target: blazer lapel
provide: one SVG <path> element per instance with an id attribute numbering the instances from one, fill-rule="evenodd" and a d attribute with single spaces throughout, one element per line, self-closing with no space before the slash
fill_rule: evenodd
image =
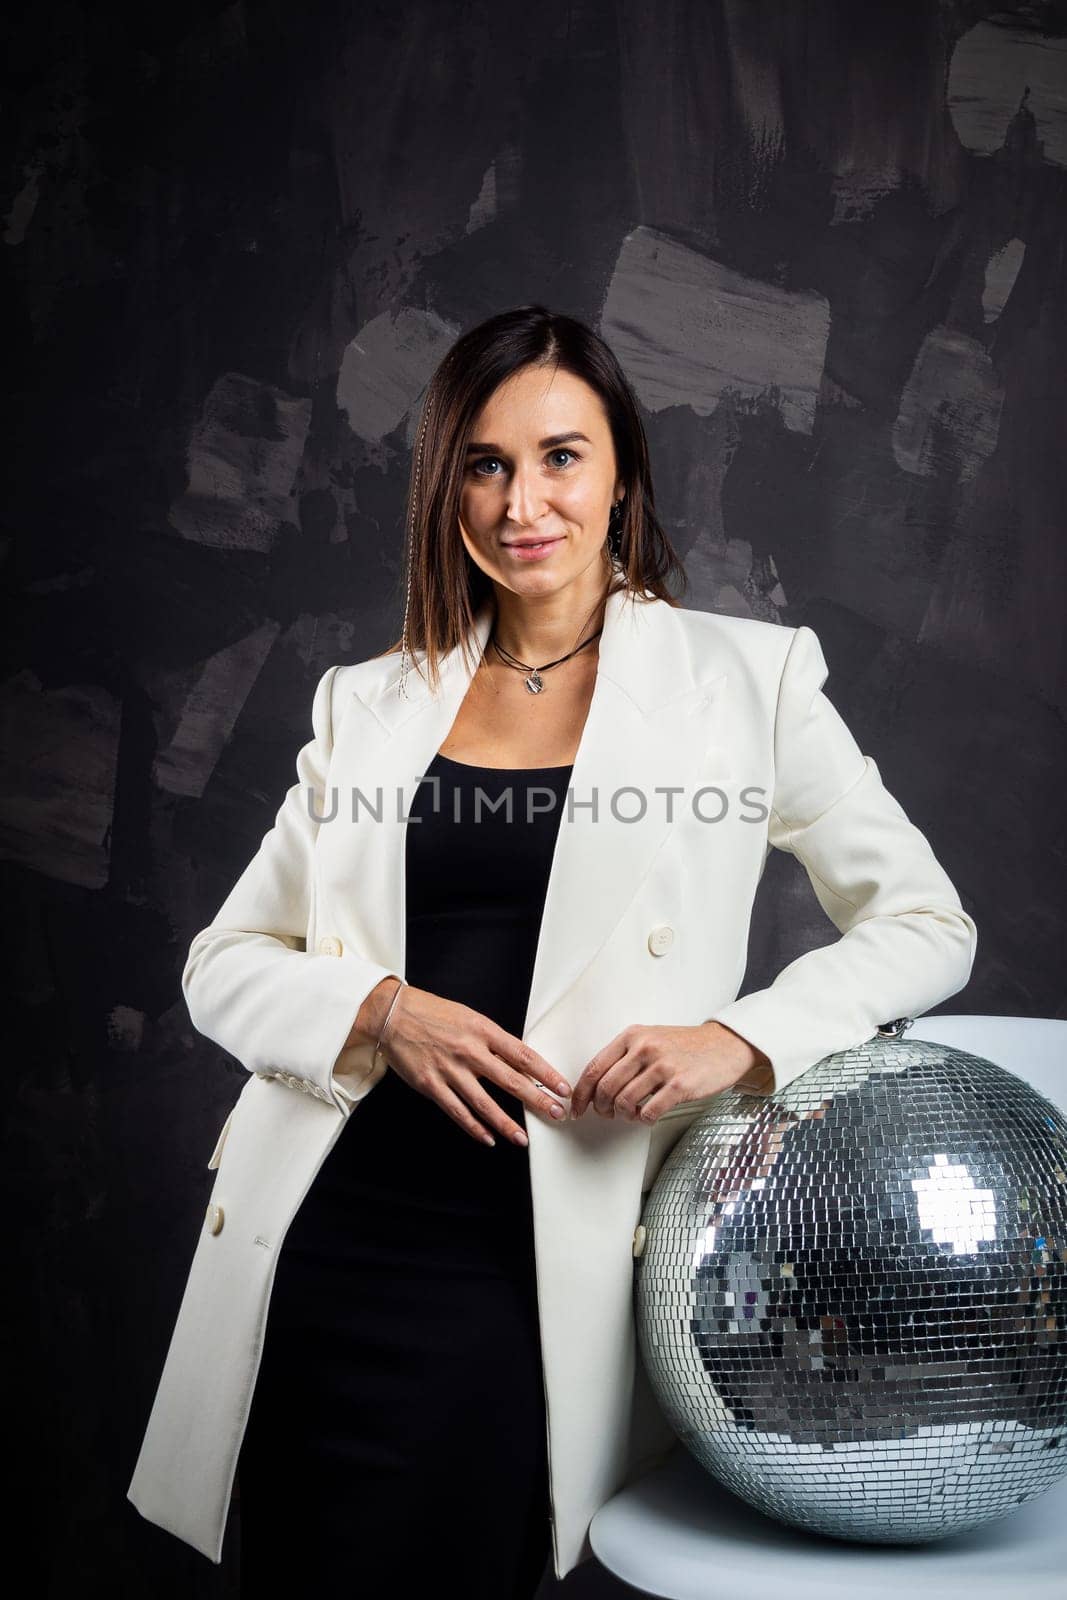
<path id="1" fill-rule="evenodd" d="M 621 592 L 607 599 L 593 694 L 577 752 L 549 875 L 523 1036 L 527 1037 L 572 985 L 610 935 L 670 831 L 691 803 L 694 789 L 730 778 L 725 747 L 715 739 L 726 673 L 709 642 L 706 658 L 693 660 L 689 634 L 667 602 L 636 602 Z M 458 646 L 444 657 L 436 696 L 409 664 L 405 699 L 399 696 L 399 656 L 384 685 L 364 699 L 356 692 L 338 734 L 330 783 L 343 771 L 347 784 L 339 806 L 350 806 L 349 783 L 376 807 L 374 825 L 345 830 L 359 856 L 347 862 L 346 878 L 358 886 L 356 917 L 368 957 L 403 972 L 405 941 L 405 824 L 418 784 L 450 730 L 473 676 Z M 488 601 L 473 620 L 471 655 L 476 664 L 488 638 L 493 609 Z"/>

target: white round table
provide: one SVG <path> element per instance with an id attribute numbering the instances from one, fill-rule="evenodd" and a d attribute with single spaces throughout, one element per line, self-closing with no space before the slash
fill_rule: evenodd
<path id="1" fill-rule="evenodd" d="M 595 1514 L 588 1533 L 596 1559 L 611 1573 L 639 1591 L 676 1600 L 844 1600 L 1063 1600 L 1067 1585 L 1067 1479 L 1003 1517 L 971 1532 L 916 1546 L 854 1544 L 790 1528 L 762 1514 L 715 1481 L 679 1443 L 661 1464 L 623 1490 Z"/>

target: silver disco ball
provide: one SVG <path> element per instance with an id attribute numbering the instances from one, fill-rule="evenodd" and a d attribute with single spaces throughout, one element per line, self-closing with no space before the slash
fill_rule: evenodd
<path id="1" fill-rule="evenodd" d="M 828 1056 L 772 1096 L 727 1090 L 693 1123 L 665 1161 L 646 1203 L 635 1285 L 636 1322 L 643 1363 L 666 1419 L 698 1461 L 735 1494 L 782 1522 L 852 1541 L 916 1544 L 968 1530 L 1008 1513 L 1067 1475 L 1067 1117 L 1026 1082 L 981 1057 L 934 1043 L 877 1036 L 862 1047 Z"/>

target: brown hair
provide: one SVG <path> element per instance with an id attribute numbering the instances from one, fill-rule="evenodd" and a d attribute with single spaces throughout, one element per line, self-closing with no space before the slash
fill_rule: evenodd
<path id="1" fill-rule="evenodd" d="M 614 354 L 599 336 L 578 320 L 535 304 L 509 310 L 487 319 L 461 336 L 439 364 L 426 391 L 409 483 L 407 510 L 405 630 L 407 652 L 422 651 L 436 693 L 440 657 L 460 643 L 467 644 L 474 615 L 493 591 L 490 581 L 470 558 L 459 531 L 459 509 L 467 445 L 472 438 L 475 417 L 497 387 L 519 369 L 532 365 L 554 366 L 583 379 L 602 399 L 611 431 L 619 474 L 625 483 L 616 574 L 610 590 L 626 588 L 634 597 L 657 598 L 678 606 L 665 581 L 672 575 L 688 586 L 684 569 L 656 515 L 647 442 L 634 393 Z M 380 655 L 403 649 L 404 633 Z"/>

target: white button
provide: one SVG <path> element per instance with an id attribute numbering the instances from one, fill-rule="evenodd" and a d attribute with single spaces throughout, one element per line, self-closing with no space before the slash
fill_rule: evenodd
<path id="1" fill-rule="evenodd" d="M 339 938 L 327 935 L 319 939 L 318 950 L 320 954 L 337 957 L 341 956 L 343 952 L 343 945 Z"/>
<path id="2" fill-rule="evenodd" d="M 668 925 L 661 925 L 652 929 L 648 937 L 648 948 L 653 955 L 659 956 L 664 954 L 670 949 L 673 942 L 674 934 L 673 929 Z"/>
<path id="3" fill-rule="evenodd" d="M 208 1205 L 206 1219 L 211 1234 L 216 1235 L 221 1231 L 224 1221 L 224 1211 L 221 1205 L 212 1203 Z"/>
<path id="4" fill-rule="evenodd" d="M 633 1248 L 632 1253 L 635 1258 L 640 1256 L 643 1252 L 646 1239 L 646 1227 L 642 1224 L 638 1224 L 635 1230 L 633 1238 Z"/>

